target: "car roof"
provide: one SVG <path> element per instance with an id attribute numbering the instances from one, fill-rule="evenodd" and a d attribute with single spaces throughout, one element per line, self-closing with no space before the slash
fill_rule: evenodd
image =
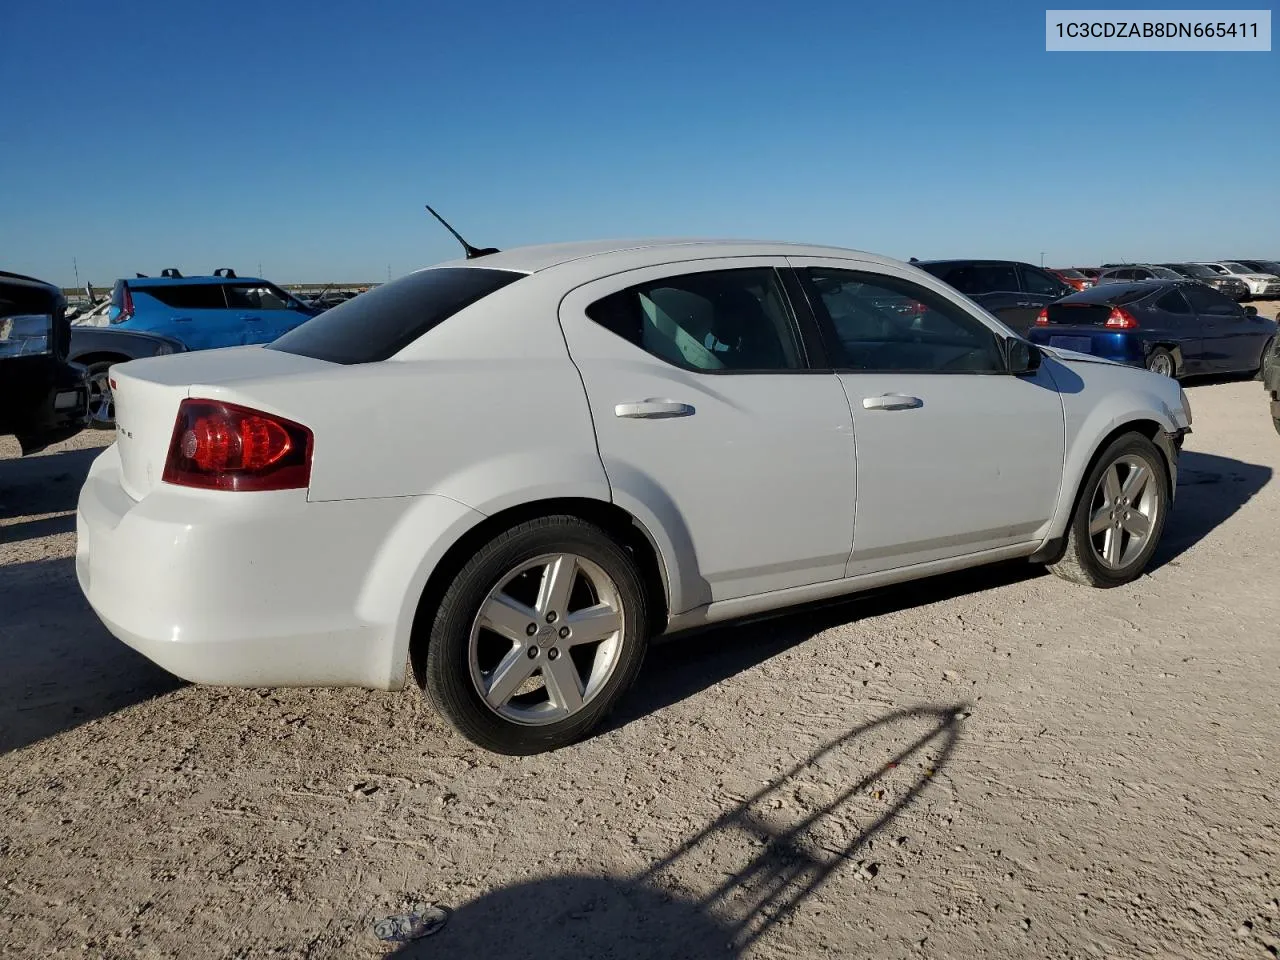
<path id="1" fill-rule="evenodd" d="M 916 260 L 912 262 L 917 266 L 934 265 L 949 265 L 958 264 L 981 265 L 1007 265 L 1032 266 L 1032 264 L 1022 261 L 994 258 L 945 258 L 941 259 Z M 1053 268 L 1041 268 L 1047 270 Z"/>
<path id="2" fill-rule="evenodd" d="M 1077 302 L 1104 302 L 1127 291 L 1136 290 L 1145 290 L 1152 294 L 1164 289 L 1180 289 L 1203 286 L 1196 281 L 1184 278 L 1176 280 L 1158 278 L 1145 280 L 1110 283 L 1088 288 L 1062 299 Z"/>
<path id="3" fill-rule="evenodd" d="M 0 270 L 0 283 L 8 286 L 29 287 L 34 287 L 59 290 L 54 284 L 25 275 Z"/>
<path id="4" fill-rule="evenodd" d="M 476 267 L 533 273 L 570 263 L 591 259 L 603 268 L 609 260 L 628 261 L 629 267 L 638 261 L 655 265 L 674 261 L 726 257 L 770 256 L 827 257 L 854 259 L 887 265 L 903 265 L 900 261 L 874 254 L 839 247 L 771 241 L 685 238 L 602 240 L 546 244 L 517 247 L 472 259 L 457 259 L 434 265 L 438 267 Z"/>
<path id="5" fill-rule="evenodd" d="M 125 278 L 124 282 L 132 288 L 136 287 L 141 289 L 150 286 L 175 286 L 195 284 L 229 284 L 252 283 L 270 284 L 261 278 L 240 276 L 234 277 L 210 276 L 185 276 L 183 277 L 145 277 Z"/>

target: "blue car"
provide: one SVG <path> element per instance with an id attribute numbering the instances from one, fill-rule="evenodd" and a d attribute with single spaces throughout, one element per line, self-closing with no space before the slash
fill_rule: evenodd
<path id="1" fill-rule="evenodd" d="M 184 277 L 176 270 L 166 269 L 160 277 L 141 276 L 117 281 L 113 288 L 108 318 L 112 327 L 157 334 L 177 340 L 189 350 L 196 350 L 271 342 L 320 312 L 277 286 L 259 278 L 239 277 L 230 269 L 219 269 L 214 275 Z"/>
<path id="2" fill-rule="evenodd" d="M 1152 280 L 1103 284 L 1064 298 L 1043 308 L 1028 333 L 1032 343 L 1089 354 L 1173 376 L 1257 373 L 1277 332 L 1277 321 L 1258 315 L 1254 307 L 1241 307 L 1236 301 L 1203 284 L 1188 280 Z"/>

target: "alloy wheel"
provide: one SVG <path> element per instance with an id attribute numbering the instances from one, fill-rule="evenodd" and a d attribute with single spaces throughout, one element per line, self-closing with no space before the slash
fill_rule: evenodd
<path id="1" fill-rule="evenodd" d="M 540 725 L 558 722 L 579 712 L 599 694 L 617 668 L 624 641 L 625 621 L 619 588 L 598 564 L 575 554 L 561 553 L 539 556 L 505 573 L 482 603 L 471 627 L 468 652 L 471 679 L 483 702 L 502 718 L 522 725 Z"/>
<path id="2" fill-rule="evenodd" d="M 1156 529 L 1161 500 L 1153 467 L 1140 456 L 1129 454 L 1118 459 L 1105 470 L 1098 482 L 1091 503 L 1089 537 L 1095 556 L 1107 569 L 1118 570 L 1130 565 L 1145 549 L 1152 530 Z"/>
<path id="3" fill-rule="evenodd" d="M 108 368 L 90 374 L 87 380 L 89 399 L 89 419 L 94 425 L 103 426 L 112 426 L 115 420 L 114 403 L 110 382 Z"/>
<path id="4" fill-rule="evenodd" d="M 1164 376 L 1173 376 L 1174 369 L 1173 360 L 1168 354 L 1160 353 L 1151 358 L 1148 368 L 1151 372 Z"/>

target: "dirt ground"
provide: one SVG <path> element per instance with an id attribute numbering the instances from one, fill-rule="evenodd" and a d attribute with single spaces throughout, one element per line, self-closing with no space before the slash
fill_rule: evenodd
<path id="1" fill-rule="evenodd" d="M 413 691 L 390 695 L 356 690 L 234 690 L 184 685 L 110 638 L 82 601 L 73 573 L 75 495 L 101 435 L 88 434 L 26 461 L 0 440 L 0 954 L 27 957 L 378 957 L 394 949 L 374 937 L 372 923 L 419 898 L 452 910 L 445 930 L 396 953 L 402 958 L 457 957 L 1263 957 L 1280 952 L 1280 703 L 1280 445 L 1256 381 L 1188 387 L 1196 416 L 1165 541 L 1148 576 L 1114 592 L 1074 587 L 1022 562 L 917 584 L 834 606 L 669 642 L 652 650 L 639 682 L 606 730 L 581 745 L 537 758 L 507 759 L 477 751 L 444 728 Z"/>

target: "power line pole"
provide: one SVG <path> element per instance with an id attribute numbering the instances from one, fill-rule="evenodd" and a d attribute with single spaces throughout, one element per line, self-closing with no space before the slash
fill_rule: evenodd
<path id="1" fill-rule="evenodd" d="M 391 267 L 389 263 L 387 266 L 387 277 L 389 283 L 391 279 Z"/>
<path id="2" fill-rule="evenodd" d="M 1044 265 L 1044 260 L 1045 252 L 1041 250 L 1040 255 L 1040 266 L 1043 267 Z"/>
<path id="3" fill-rule="evenodd" d="M 75 273 L 75 277 L 76 287 L 79 288 L 80 286 L 80 280 L 78 272 L 78 263 L 77 258 L 73 257 L 73 268 Z"/>

